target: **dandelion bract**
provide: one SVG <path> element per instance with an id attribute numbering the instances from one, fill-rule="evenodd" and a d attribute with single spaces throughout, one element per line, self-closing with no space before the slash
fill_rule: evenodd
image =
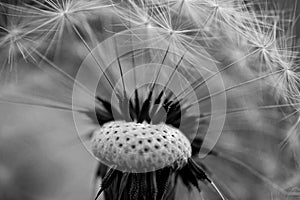
<path id="1" fill-rule="evenodd" d="M 22 0 L 22 1 L 0 1 L 0 20 L 1 84 L 0 97 L 1 107 L 18 106 L 28 118 L 17 125 L 26 128 L 42 126 L 42 121 L 55 128 L 51 130 L 45 126 L 45 133 L 35 137 L 55 137 L 51 152 L 56 155 L 66 151 L 70 155 L 64 157 L 65 171 L 80 168 L 93 169 L 88 175 L 79 171 L 68 175 L 73 178 L 62 183 L 69 187 L 73 187 L 75 176 L 78 183 L 70 195 L 63 193 L 57 197 L 68 199 L 78 195 L 86 199 L 127 200 L 137 200 L 218 199 L 222 200 L 245 199 L 300 199 L 299 158 L 299 130 L 300 80 L 299 53 L 297 38 L 297 1 L 290 5 L 271 1 L 203 0 L 124 0 L 120 1 L 102 0 Z M 10 187 L 11 175 L 18 176 L 21 172 L 7 171 L 10 164 L 0 157 L 5 163 L 0 163 L 0 188 L 18 193 L 15 197 L 24 197 L 23 193 Z M 91 160 L 73 151 L 74 146 L 84 148 Z M 38 116 L 27 111 L 28 107 L 39 113 L 35 126 L 25 121 Z M 34 192 L 28 199 L 48 199 L 47 193 L 39 192 L 37 198 Z M 12 140 L 6 125 L 0 136 L 4 140 Z M 41 181 L 47 182 L 50 177 L 41 175 Z M 77 164 L 71 166 L 66 163 L 74 163 L 74 156 Z M 51 112 L 56 112 L 55 121 Z M 0 142 L 1 148 L 8 148 Z M 39 179 L 34 176 L 28 178 Z M 9 199 L 9 195 L 2 198 Z"/>

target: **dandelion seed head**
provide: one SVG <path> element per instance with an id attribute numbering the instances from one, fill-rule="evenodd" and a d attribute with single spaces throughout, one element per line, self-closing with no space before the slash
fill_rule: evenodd
<path id="1" fill-rule="evenodd" d="M 11 8 L 7 8 L 6 10 L 3 8 L 2 12 L 8 14 L 4 18 L 0 19 L 0 49 L 2 53 L 1 59 L 1 63 L 2 67 L 1 72 L 5 73 L 5 69 L 9 69 L 9 73 L 16 70 L 15 66 L 17 61 L 23 60 L 27 61 L 28 57 L 31 57 L 32 50 L 37 46 L 36 36 L 29 22 L 27 17 L 20 11 L 15 11 Z M 3 80 L 6 79 L 2 77 Z"/>
<path id="2" fill-rule="evenodd" d="M 282 99 L 287 102 L 298 102 L 299 97 L 300 93 L 299 85 L 300 81 L 299 67 L 299 54 L 298 50 L 293 48 L 293 44 L 295 43 L 294 38 L 289 37 L 289 33 L 287 33 L 280 31 L 279 36 L 276 40 L 275 44 L 269 52 L 270 57 L 269 58 L 268 68 L 271 71 L 276 73 L 273 78 L 275 83 L 274 82 L 276 92 L 279 99 Z M 278 73 L 275 72 L 278 71 Z"/>
<path id="3" fill-rule="evenodd" d="M 64 36 L 69 33 L 73 36 L 77 34 L 81 31 L 81 36 L 87 37 L 92 40 L 95 38 L 94 33 L 91 31 L 90 22 L 95 16 L 98 17 L 106 12 L 97 12 L 100 10 L 108 10 L 112 5 L 106 0 L 100 0 L 102 1 L 94 0 L 87 1 L 79 0 L 58 1 L 46 0 L 42 2 L 37 0 L 33 0 L 32 4 L 28 3 L 24 3 L 20 5 L 14 5 L 14 6 L 4 3 L 0 5 L 12 12 L 11 17 L 20 18 L 23 22 L 23 26 L 25 25 L 29 27 L 27 31 L 23 31 L 22 36 L 30 34 L 35 34 L 36 36 L 34 40 L 39 47 L 45 47 L 47 52 L 45 54 L 49 53 L 51 47 L 55 46 L 57 51 L 63 46 Z M 74 40 L 77 37 L 73 37 Z"/>
<path id="4" fill-rule="evenodd" d="M 92 147 L 94 155 L 100 160 L 110 166 L 116 166 L 117 169 L 122 171 L 137 172 L 144 172 L 153 171 L 170 166 L 177 168 L 181 168 L 186 164 L 189 157 L 191 157 L 191 148 L 189 140 L 186 137 L 181 131 L 164 124 L 153 125 L 153 124 L 129 122 L 115 121 L 103 125 L 100 129 L 96 131 L 93 139 L 93 143 Z"/>
<path id="5" fill-rule="evenodd" d="M 21 30 L 17 27 L 13 26 L 13 27 L 9 32 L 12 38 L 16 38 L 21 32 Z"/>
<path id="6" fill-rule="evenodd" d="M 216 9 L 219 9 L 220 7 L 220 6 L 217 1 L 209 1 L 207 2 L 211 5 L 210 6 Z"/>
<path id="7" fill-rule="evenodd" d="M 282 72 L 275 76 L 275 83 L 277 87 L 278 85 L 277 89 L 279 96 L 289 102 L 296 102 L 299 100 L 300 94 L 299 83 L 300 85 L 300 77 L 299 72 L 294 71 L 293 67 L 292 67 L 288 65 L 283 65 Z"/>
<path id="8" fill-rule="evenodd" d="M 62 11 L 58 14 L 62 17 L 63 17 L 69 13 L 69 11 L 67 10 L 60 10 Z"/>

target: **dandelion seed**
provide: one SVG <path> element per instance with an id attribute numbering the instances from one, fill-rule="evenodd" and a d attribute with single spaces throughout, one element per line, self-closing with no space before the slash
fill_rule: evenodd
<path id="1" fill-rule="evenodd" d="M 1 68 L 0 72 L 2 81 L 4 81 L 17 70 L 15 66 L 18 61 L 23 60 L 27 60 L 28 58 L 32 58 L 32 52 L 37 46 L 36 40 L 37 36 L 35 33 L 31 32 L 32 27 L 28 24 L 29 20 L 28 19 L 23 12 L 18 10 L 14 10 L 15 6 L 12 6 L 8 8 L 2 7 L 0 8 L 1 12 L 0 27 L 0 50 L 2 54 L 1 64 Z M 24 17 L 21 16 L 24 15 Z"/>
<path id="2" fill-rule="evenodd" d="M 43 46 L 46 45 L 46 51 L 45 55 L 49 51 L 51 46 L 56 45 L 56 51 L 59 51 L 61 47 L 64 38 L 67 33 L 71 33 L 78 31 L 82 31 L 84 35 L 94 42 L 97 42 L 89 24 L 89 19 L 90 13 L 97 13 L 97 12 L 112 6 L 113 5 L 108 4 L 108 1 L 83 1 L 79 0 L 65 1 L 45 1 L 43 4 L 39 1 L 33 0 L 34 5 L 27 4 L 13 8 L 17 11 L 20 10 L 24 13 L 30 16 L 34 19 L 34 23 L 32 25 L 32 29 L 36 31 L 41 31 L 44 33 L 39 35 L 39 46 Z M 73 34 L 72 39 L 76 39 Z M 75 36 L 77 36 L 76 32 Z"/>
<path id="3" fill-rule="evenodd" d="M 197 55 L 201 57 L 206 55 L 198 45 L 200 41 L 207 42 L 208 38 L 203 38 L 199 36 L 204 35 L 199 28 L 192 22 L 187 18 L 183 17 L 173 9 L 168 4 L 159 3 L 155 4 L 154 2 L 147 4 L 147 3 L 139 5 L 132 1 L 129 1 L 129 6 L 125 9 L 121 8 L 118 14 L 124 21 L 123 23 L 129 28 L 130 34 L 135 35 L 141 37 L 141 40 L 146 40 L 150 43 L 155 43 L 155 44 L 164 48 L 168 47 L 170 50 L 178 52 L 178 54 L 187 54 L 186 56 L 190 61 L 197 62 Z"/>
<path id="4" fill-rule="evenodd" d="M 298 64 L 299 54 L 298 50 L 290 48 L 289 40 L 291 40 L 293 45 L 293 39 L 288 39 L 290 38 L 286 37 L 286 40 L 282 39 L 278 42 L 278 50 L 276 59 L 277 61 L 277 65 L 276 65 L 278 69 L 282 69 L 282 73 L 275 77 L 274 80 L 276 81 L 275 85 L 277 86 L 277 90 L 280 97 L 286 101 L 297 102 L 299 98 L 299 80 L 300 82 L 299 75 Z"/>

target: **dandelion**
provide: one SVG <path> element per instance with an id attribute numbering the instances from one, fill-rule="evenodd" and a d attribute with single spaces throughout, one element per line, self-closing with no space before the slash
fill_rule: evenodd
<path id="1" fill-rule="evenodd" d="M 47 72 L 58 86 L 55 91 L 50 91 L 42 83 L 44 79 L 33 80 L 38 87 L 33 90 L 24 86 L 12 92 L 6 90 L 1 92 L 0 99 L 4 102 L 39 106 L 72 112 L 78 133 L 83 143 L 98 163 L 94 176 L 93 198 L 99 199 L 101 195 L 106 199 L 141 199 L 150 200 L 154 199 L 171 200 L 184 196 L 188 199 L 193 192 L 200 199 L 246 199 L 299 198 L 298 186 L 297 180 L 286 186 L 292 176 L 298 173 L 298 150 L 299 139 L 297 133 L 299 126 L 299 85 L 298 54 L 294 43 L 290 43 L 290 38 L 286 27 L 290 27 L 289 20 L 281 19 L 279 13 L 271 14 L 259 4 L 253 4 L 232 0 L 223 1 L 211 0 L 127 1 L 118 2 L 69 0 L 63 1 L 46 0 L 42 3 L 34 0 L 33 3 L 15 7 L 7 4 L 0 4 L 15 11 L 21 11 L 35 21 L 33 31 L 27 30 L 27 33 L 50 31 L 47 35 L 38 35 L 38 41 L 51 47 L 54 43 L 53 36 L 58 44 L 64 41 L 64 36 L 70 36 L 70 40 L 77 41 L 76 45 L 63 42 L 67 47 L 82 46 L 88 54 L 78 67 L 73 66 L 74 74 L 69 73 L 53 58 L 35 47 L 32 51 L 30 63 Z M 95 31 L 89 20 L 90 12 L 97 14 L 101 11 L 108 14 L 107 18 L 113 19 L 111 24 L 112 30 L 106 30 L 111 36 L 102 41 L 97 40 L 99 32 Z M 56 54 L 70 55 L 58 46 Z M 292 151 L 286 151 L 283 147 L 291 141 Z M 185 194 L 179 191 L 180 185 L 182 190 L 186 190 Z M 99 188 L 98 179 L 102 180 Z M 23 33 L 22 39 L 28 35 Z"/>
<path id="2" fill-rule="evenodd" d="M 185 17 L 168 5 L 172 3 L 170 2 L 165 3 L 161 2 L 151 1 L 143 3 L 143 1 L 139 4 L 129 0 L 129 4 L 124 8 L 122 7 L 116 11 L 117 15 L 121 18 L 123 24 L 131 30 L 130 35 L 138 35 L 142 40 L 146 40 L 150 43 L 154 43 L 158 46 L 165 48 L 167 45 L 169 50 L 176 51 L 180 54 L 185 53 L 188 60 L 197 63 L 197 57 L 208 57 L 205 52 L 203 52 L 201 47 L 199 48 L 199 43 L 203 42 L 207 43 L 210 39 L 207 37 L 200 37 L 207 34 L 196 26 L 194 22 L 190 21 L 189 18 Z"/>
<path id="3" fill-rule="evenodd" d="M 298 89 L 299 79 L 298 61 L 299 55 L 298 48 L 295 44 L 295 38 L 292 34 L 294 31 L 294 25 L 292 24 L 286 28 L 283 27 L 287 26 L 285 21 L 282 26 L 282 31 L 279 32 L 279 36 L 276 45 L 277 47 L 275 52 L 274 50 L 273 66 L 277 67 L 278 69 L 282 69 L 282 73 L 278 75 L 277 80 L 278 91 L 282 94 L 281 97 L 286 101 L 297 102 L 299 98 L 299 87 Z M 288 17 L 289 20 L 295 19 L 295 14 Z M 290 23 L 292 22 L 287 22 Z"/>
<path id="4" fill-rule="evenodd" d="M 0 31 L 1 29 L 0 38 L 0 47 L 2 55 L 1 62 L 1 82 L 5 83 L 8 78 L 14 71 L 16 76 L 17 67 L 15 67 L 16 63 L 23 59 L 24 60 L 31 58 L 31 53 L 38 45 L 37 41 L 36 43 L 37 35 L 33 32 L 31 32 L 32 27 L 31 27 L 28 19 L 25 14 L 20 10 L 15 10 L 17 7 L 17 5 L 13 5 L 6 7 L 0 5 L 1 14 L 0 25 Z"/>
<path id="5" fill-rule="evenodd" d="M 47 50 L 42 54 L 47 55 L 51 49 L 51 47 L 55 46 L 54 51 L 58 51 L 63 45 L 63 41 L 67 38 L 64 36 L 68 34 L 68 36 L 75 41 L 78 36 L 85 46 L 87 45 L 86 38 L 90 40 L 95 43 L 97 43 L 97 40 L 90 26 L 90 22 L 93 17 L 95 17 L 91 14 L 96 14 L 101 17 L 100 11 L 104 15 L 103 9 L 112 6 L 106 1 L 82 1 L 78 0 L 70 1 L 46 1 L 43 3 L 39 1 L 32 1 L 33 4 L 25 3 L 22 5 L 12 7 L 7 4 L 3 3 L 1 4 L 5 7 L 9 7 L 14 11 L 20 11 L 28 16 L 29 18 L 35 22 L 31 24 L 31 28 L 30 32 L 42 32 L 37 39 L 39 40 L 39 47 L 43 47 Z"/>

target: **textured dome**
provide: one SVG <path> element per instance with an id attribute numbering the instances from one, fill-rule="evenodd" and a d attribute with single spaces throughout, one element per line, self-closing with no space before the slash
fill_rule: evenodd
<path id="1" fill-rule="evenodd" d="M 92 150 L 95 156 L 102 162 L 119 170 L 133 172 L 145 172 L 152 171 L 163 168 L 167 166 L 172 166 L 176 168 L 181 168 L 187 161 L 187 160 L 191 155 L 191 148 L 189 140 L 180 131 L 165 124 L 154 125 L 145 123 L 128 122 L 120 121 L 113 121 L 105 124 L 99 129 L 94 132 L 94 137 L 92 141 Z"/>

